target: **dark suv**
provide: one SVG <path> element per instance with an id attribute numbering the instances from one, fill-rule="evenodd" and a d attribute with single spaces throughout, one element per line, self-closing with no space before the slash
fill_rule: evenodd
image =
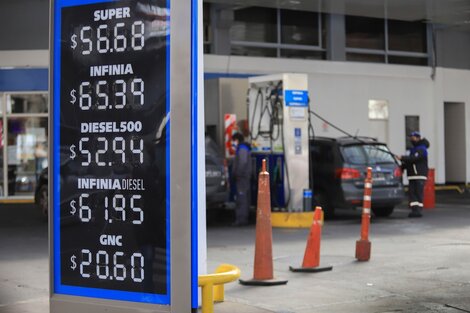
<path id="1" fill-rule="evenodd" d="M 348 137 L 334 138 L 316 137 L 310 141 L 311 175 L 311 184 L 313 188 L 315 203 L 323 207 L 325 214 L 330 216 L 334 215 L 335 209 L 352 209 L 356 207 L 362 207 L 365 175 L 368 167 L 372 168 L 373 181 L 372 194 L 372 212 L 377 216 L 388 216 L 392 214 L 395 206 L 403 201 L 404 197 L 401 168 L 385 144 L 370 138 L 358 137 Z"/>

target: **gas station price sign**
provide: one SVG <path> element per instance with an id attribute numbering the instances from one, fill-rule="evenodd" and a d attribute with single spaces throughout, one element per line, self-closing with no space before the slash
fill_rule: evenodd
<path id="1" fill-rule="evenodd" d="M 60 294 L 160 304 L 169 304 L 170 277 L 169 272 L 169 145 L 167 124 L 169 108 L 168 90 L 169 52 L 169 8 L 166 0 L 141 1 L 135 0 L 110 1 L 56 0 L 54 4 L 53 114 L 52 119 L 53 142 L 52 193 L 54 245 L 53 252 L 54 292 Z"/>

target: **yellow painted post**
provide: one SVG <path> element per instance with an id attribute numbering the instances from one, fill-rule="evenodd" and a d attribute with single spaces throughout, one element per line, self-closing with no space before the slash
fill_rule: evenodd
<path id="1" fill-rule="evenodd" d="M 202 313 L 213 313 L 213 287 L 214 287 L 212 283 L 207 283 L 206 285 L 202 286 Z"/>
<path id="2" fill-rule="evenodd" d="M 216 273 L 206 275 L 202 275 L 198 277 L 198 284 L 202 289 L 202 313 L 213 313 L 213 302 L 216 301 L 220 302 L 224 300 L 224 288 L 223 284 L 235 281 L 237 279 L 240 277 L 240 270 L 236 266 L 228 264 L 222 264 L 216 269 Z"/>
<path id="3" fill-rule="evenodd" d="M 224 284 L 217 284 L 219 285 L 214 285 L 213 290 L 213 301 L 216 302 L 223 302 L 224 300 Z M 221 264 L 215 271 L 215 273 L 221 273 L 233 270 L 233 267 L 231 266 L 227 266 L 227 264 Z"/>
<path id="4" fill-rule="evenodd" d="M 217 285 L 213 286 L 213 301 L 216 302 L 223 302 L 224 300 L 224 284 L 219 284 L 221 285 Z"/>

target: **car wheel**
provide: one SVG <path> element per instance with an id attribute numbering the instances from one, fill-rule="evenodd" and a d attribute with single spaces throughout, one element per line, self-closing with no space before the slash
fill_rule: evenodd
<path id="1" fill-rule="evenodd" d="M 392 206 L 388 206 L 390 207 L 380 207 L 372 208 L 372 212 L 373 212 L 375 216 L 380 217 L 386 217 L 390 216 L 393 212 L 394 211 L 394 207 Z"/>
<path id="2" fill-rule="evenodd" d="M 49 211 L 48 204 L 48 187 L 49 186 L 45 185 L 39 188 L 38 195 L 37 204 L 40 211 L 42 215 L 45 219 L 48 217 L 48 209 Z"/>
<path id="3" fill-rule="evenodd" d="M 313 211 L 315 208 L 315 206 L 320 206 L 323 210 L 325 218 L 331 218 L 335 216 L 335 211 L 324 194 L 322 193 L 315 193 L 314 196 L 314 206 Z"/>

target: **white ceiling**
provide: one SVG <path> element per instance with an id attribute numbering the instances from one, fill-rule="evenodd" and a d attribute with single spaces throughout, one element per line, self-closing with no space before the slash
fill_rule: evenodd
<path id="1" fill-rule="evenodd" d="M 451 27 L 457 30 L 470 31 L 470 0 L 203 0 L 206 2 L 217 3 L 243 7 L 252 6 L 293 9 L 339 14 L 364 16 L 382 18 L 386 15 L 390 19 L 413 21 L 428 21 L 446 27 Z"/>

